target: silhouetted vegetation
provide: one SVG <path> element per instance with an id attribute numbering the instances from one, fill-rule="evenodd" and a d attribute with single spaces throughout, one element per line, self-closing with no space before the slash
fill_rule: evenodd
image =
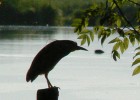
<path id="1" fill-rule="evenodd" d="M 116 62 L 119 58 L 120 60 L 120 54 L 123 54 L 127 49 L 133 45 L 134 47 L 140 44 L 140 4 L 138 0 L 105 0 L 105 3 L 95 4 L 87 9 L 81 14 L 79 18 L 75 19 L 73 26 L 75 26 L 75 30 L 74 30 L 78 35 L 78 39 L 81 39 L 81 45 L 85 44 L 86 42 L 89 46 L 90 44 L 90 43 L 94 41 L 94 38 L 96 35 L 101 43 L 102 46 L 107 38 L 115 34 L 117 34 L 114 39 L 110 38 L 111 39 L 109 43 L 108 41 L 108 44 L 114 44 L 111 54 L 112 54 L 112 57 Z M 136 66 L 136 68 L 134 70 L 132 75 L 140 74 L 140 46 L 135 49 L 136 54 L 133 57 L 134 61 L 132 62 L 132 66 Z M 93 26 L 93 30 L 92 30 L 87 27 L 91 24 L 91 20 L 89 19 L 95 19 L 92 21 L 96 24 L 94 25 Z"/>
<path id="2" fill-rule="evenodd" d="M 75 3 L 75 0 L 3 0 L 2 2 L 1 0 L 0 11 L 0 25 L 50 25 L 54 26 L 67 25 L 71 25 L 72 22 L 75 17 L 81 16 L 81 12 L 87 8 L 92 5 L 96 2 L 105 1 L 103 0 L 77 0 Z M 127 17 L 131 19 L 131 21 L 135 20 L 136 19 L 131 17 L 133 16 L 131 16 L 134 12 L 135 11 L 139 9 L 134 6 L 130 6 L 126 5 L 124 9 L 127 15 Z M 91 19 L 90 23 L 88 24 L 93 25 L 96 23 Z M 130 13 L 127 13 L 128 12 Z"/>

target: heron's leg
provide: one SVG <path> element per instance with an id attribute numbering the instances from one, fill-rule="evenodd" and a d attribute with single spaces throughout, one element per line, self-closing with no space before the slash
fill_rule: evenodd
<path id="1" fill-rule="evenodd" d="M 49 87 L 49 88 L 53 87 L 51 83 L 48 78 L 47 76 L 47 80 Z"/>
<path id="2" fill-rule="evenodd" d="M 49 88 L 53 87 L 48 78 L 48 74 L 45 74 L 45 77 L 47 81 L 48 87 Z"/>

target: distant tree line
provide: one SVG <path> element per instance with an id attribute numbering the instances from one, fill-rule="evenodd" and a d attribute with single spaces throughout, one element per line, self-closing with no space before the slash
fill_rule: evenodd
<path id="1" fill-rule="evenodd" d="M 0 9 L 0 25 L 47 25 L 54 26 L 71 25 L 74 18 L 81 17 L 82 11 L 83 10 L 87 8 L 95 2 L 100 1 L 105 1 L 103 0 L 77 0 L 75 3 L 75 0 L 70 0 L 72 1 L 66 0 L 59 0 L 61 1 L 55 0 L 40 0 L 42 1 L 34 0 L 27 0 L 29 1 L 21 0 L 4 0 L 1 2 Z M 123 9 L 129 19 L 130 19 L 132 23 L 134 19 L 135 21 L 135 18 L 130 15 L 133 15 L 134 11 L 139 10 L 137 7 L 133 6 L 134 7 L 126 5 L 124 9 Z M 96 24 L 95 23 L 91 17 L 89 24 L 92 25 Z M 130 13 L 127 13 L 128 12 Z M 98 18 L 97 19 L 98 21 Z"/>
<path id="2" fill-rule="evenodd" d="M 40 11 L 36 11 L 33 9 L 31 9 L 25 12 L 21 12 L 17 9 L 11 5 L 5 2 L 0 6 L 0 24 L 3 25 L 48 25 L 46 24 L 53 25 L 62 25 L 61 20 L 62 20 L 61 18 L 62 14 L 61 16 L 61 11 L 58 11 L 60 10 L 54 8 L 51 6 L 46 6 L 42 7 Z"/>

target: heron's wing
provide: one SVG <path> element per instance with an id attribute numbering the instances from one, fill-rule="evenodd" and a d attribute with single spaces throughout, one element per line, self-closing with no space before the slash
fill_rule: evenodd
<path id="1" fill-rule="evenodd" d="M 48 59 L 47 56 L 48 55 L 50 54 L 50 51 L 48 47 L 47 46 L 45 47 L 38 52 L 38 53 L 33 60 L 31 65 L 27 73 L 26 77 L 26 81 L 31 81 L 29 80 L 33 81 L 38 75 L 43 74 L 44 68 L 43 69 L 44 66 L 42 65 L 46 65 L 43 63 L 46 63 Z"/>
<path id="2" fill-rule="evenodd" d="M 32 82 L 38 75 L 48 73 L 52 68 L 53 70 L 53 68 L 60 59 L 58 51 L 60 51 L 56 49 L 58 48 L 52 44 L 50 44 L 44 47 L 44 48 L 40 50 L 33 60 L 29 70 L 28 71 L 26 76 L 26 80 L 29 81 L 31 80 Z"/>

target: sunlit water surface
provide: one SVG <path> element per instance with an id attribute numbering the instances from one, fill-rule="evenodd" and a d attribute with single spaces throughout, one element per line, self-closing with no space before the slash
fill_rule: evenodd
<path id="1" fill-rule="evenodd" d="M 134 48 L 130 47 L 121 57 L 121 59 L 116 62 L 112 59 L 111 54 L 112 45 L 107 45 L 107 43 L 110 39 L 107 40 L 105 44 L 101 46 L 99 41 L 95 37 L 95 41 L 90 46 L 84 45 L 83 47 L 87 48 L 90 51 L 76 51 L 71 53 L 60 61 L 56 66 L 53 71 L 49 72 L 49 78 L 52 84 L 61 88 L 60 91 L 59 100 L 140 100 L 140 75 L 134 76 L 131 75 L 134 68 L 130 66 L 133 60 L 132 57 L 134 54 Z M 32 61 L 34 57 L 42 47 L 51 42 L 55 40 L 62 39 L 67 39 L 75 41 L 80 45 L 80 41 L 77 39 L 77 35 L 73 32 L 73 28 L 65 27 L 53 27 L 49 28 L 43 27 L 12 27 L 8 30 L 1 30 L 0 33 L 0 100 L 36 100 L 36 93 L 38 89 L 42 89 L 48 87 L 44 76 L 40 76 L 32 83 L 28 83 L 25 81 L 26 73 L 29 68 Z M 100 55 L 95 54 L 94 51 L 96 49 L 101 49 L 105 51 L 105 53 Z"/>

